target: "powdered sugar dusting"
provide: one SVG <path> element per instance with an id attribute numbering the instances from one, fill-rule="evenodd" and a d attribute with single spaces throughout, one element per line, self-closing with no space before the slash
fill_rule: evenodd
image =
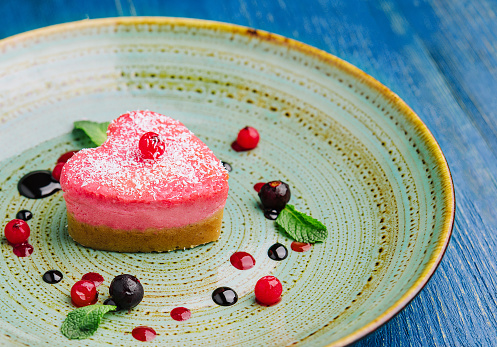
<path id="1" fill-rule="evenodd" d="M 122 201 L 162 201 L 172 203 L 192 199 L 201 196 L 208 196 L 227 189 L 228 173 L 209 148 L 180 122 L 169 117 L 150 111 L 135 111 L 122 115 L 111 123 L 107 131 L 108 139 L 104 144 L 97 148 L 81 150 L 68 161 L 64 167 L 61 182 L 63 190 L 70 188 L 86 195 L 104 196 L 108 199 L 116 199 Z M 156 132 L 165 144 L 165 153 L 156 160 L 142 159 L 138 145 L 140 137 L 147 132 Z"/>

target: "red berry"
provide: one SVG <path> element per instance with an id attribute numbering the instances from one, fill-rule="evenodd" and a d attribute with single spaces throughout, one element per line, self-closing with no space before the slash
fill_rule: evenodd
<path id="1" fill-rule="evenodd" d="M 236 142 L 237 142 L 239 146 L 246 150 L 253 149 L 258 145 L 260 137 L 258 132 L 255 128 L 247 126 L 246 127 L 240 130 L 238 134 Z"/>
<path id="2" fill-rule="evenodd" d="M 60 177 L 61 175 L 62 169 L 65 164 L 64 162 L 60 162 L 59 164 L 58 162 L 52 171 L 52 176 L 56 181 L 60 181 Z"/>
<path id="3" fill-rule="evenodd" d="M 24 221 L 20 219 L 13 219 L 6 225 L 4 230 L 5 236 L 10 243 L 14 245 L 23 243 L 23 242 L 27 241 L 30 235 L 30 228 L 28 224 Z"/>
<path id="4" fill-rule="evenodd" d="M 157 159 L 164 153 L 165 149 L 165 144 L 160 138 L 158 134 L 153 132 L 147 132 L 140 138 L 139 143 L 139 148 L 143 158 L 148 159 Z"/>
<path id="5" fill-rule="evenodd" d="M 69 151 L 63 154 L 58 158 L 57 163 L 64 163 L 68 161 L 74 154 L 78 152 L 77 150 L 73 151 Z"/>
<path id="6" fill-rule="evenodd" d="M 267 305 L 271 305 L 276 303 L 280 300 L 283 288 L 280 281 L 276 277 L 272 276 L 265 276 L 258 280 L 254 290 L 256 299 L 260 304 Z"/>
<path id="7" fill-rule="evenodd" d="M 89 280 L 80 280 L 73 285 L 71 289 L 71 296 L 72 302 L 75 306 L 80 307 L 91 305 L 96 303 L 98 298 L 98 294 L 94 282 Z"/>

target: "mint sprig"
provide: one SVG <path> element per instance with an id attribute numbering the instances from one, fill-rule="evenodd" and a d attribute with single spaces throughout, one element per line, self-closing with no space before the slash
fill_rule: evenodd
<path id="1" fill-rule="evenodd" d="M 107 136 L 106 132 L 110 122 L 104 122 L 100 123 L 92 121 L 75 121 L 74 124 L 74 128 L 77 129 L 82 130 L 95 145 L 95 146 L 99 146 L 103 144 L 106 140 Z"/>
<path id="2" fill-rule="evenodd" d="M 86 339 L 95 333 L 100 323 L 102 318 L 107 312 L 116 310 L 118 307 L 111 305 L 102 305 L 98 304 L 78 308 L 72 311 L 68 314 L 61 327 L 62 334 L 69 339 Z"/>
<path id="3" fill-rule="evenodd" d="M 276 220 L 277 225 L 283 228 L 288 235 L 292 237 L 295 241 L 308 243 L 323 242 L 328 236 L 327 227 L 317 220 L 295 209 L 294 205 L 287 204 L 285 208 L 281 211 Z"/>

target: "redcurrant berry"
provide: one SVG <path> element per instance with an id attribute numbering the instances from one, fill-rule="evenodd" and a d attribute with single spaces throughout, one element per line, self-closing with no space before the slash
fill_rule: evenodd
<path id="1" fill-rule="evenodd" d="M 277 303 L 280 299 L 282 292 L 282 286 L 280 281 L 276 277 L 272 276 L 265 276 L 258 280 L 256 284 L 254 292 L 255 292 L 256 299 L 260 304 L 267 305 L 271 305 Z"/>
<path id="2" fill-rule="evenodd" d="M 24 221 L 20 219 L 13 219 L 6 225 L 4 230 L 5 236 L 10 243 L 15 245 L 16 244 L 20 244 L 28 240 L 30 233 L 30 228 L 28 224 Z"/>
<path id="3" fill-rule="evenodd" d="M 148 159 L 157 159 L 164 153 L 165 149 L 165 143 L 161 140 L 159 134 L 152 132 L 147 132 L 140 138 L 139 143 L 139 148 L 143 158 Z"/>
<path id="4" fill-rule="evenodd" d="M 259 142 L 260 137 L 258 132 L 255 128 L 248 126 L 246 126 L 246 127 L 240 130 L 238 134 L 236 142 L 237 142 L 239 146 L 246 150 L 254 149 L 258 144 Z"/>
<path id="5" fill-rule="evenodd" d="M 60 178 L 63 167 L 65 164 L 64 162 L 60 162 L 59 164 L 58 162 L 52 171 L 52 176 L 56 181 L 60 181 Z"/>
<path id="6" fill-rule="evenodd" d="M 91 305 L 96 303 L 98 298 L 98 294 L 94 282 L 89 280 L 80 280 L 73 285 L 71 289 L 71 296 L 72 302 L 75 306 L 80 307 Z"/>

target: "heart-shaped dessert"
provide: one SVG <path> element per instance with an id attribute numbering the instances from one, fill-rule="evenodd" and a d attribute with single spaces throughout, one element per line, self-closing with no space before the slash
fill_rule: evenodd
<path id="1" fill-rule="evenodd" d="M 69 235 L 80 244 L 96 249 L 125 252 L 137 252 L 166 251 L 183 248 L 189 248 L 219 239 L 223 212 L 228 193 L 228 173 L 210 149 L 181 123 L 169 117 L 150 111 L 135 111 L 122 115 L 110 124 L 107 131 L 108 139 L 100 147 L 80 150 L 64 166 L 60 180 L 67 207 Z"/>

